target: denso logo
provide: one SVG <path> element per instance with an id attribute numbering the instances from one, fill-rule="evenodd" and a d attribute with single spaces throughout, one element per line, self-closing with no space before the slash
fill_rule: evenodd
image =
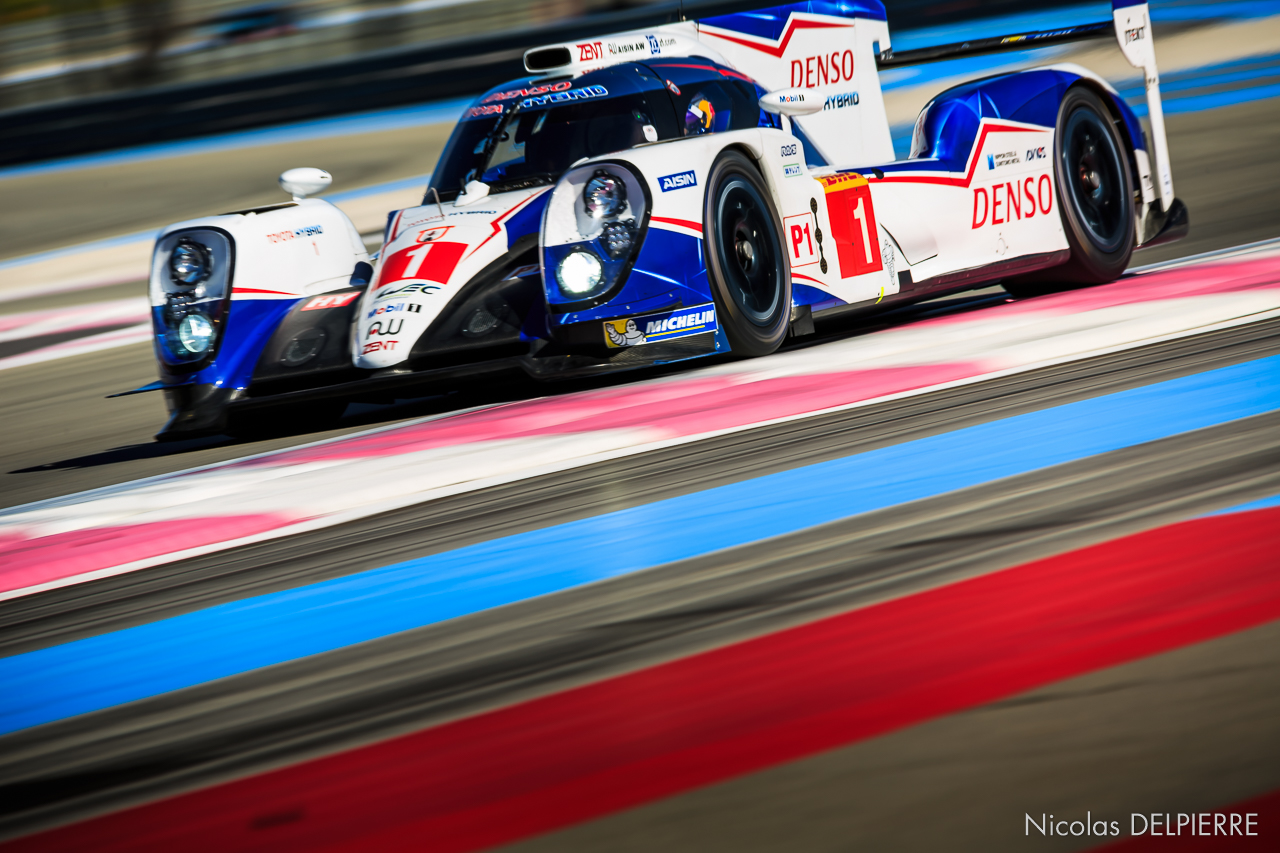
<path id="1" fill-rule="evenodd" d="M 972 228 L 976 229 L 988 224 L 997 225 L 1035 216 L 1037 212 L 1046 215 L 1051 212 L 1053 201 L 1053 187 L 1049 176 L 1045 174 L 1038 177 L 1028 177 L 1024 180 L 995 185 L 988 188 L 974 188 L 974 202 Z"/>
<path id="2" fill-rule="evenodd" d="M 579 54 L 579 62 L 585 62 L 597 60 L 603 58 L 603 49 L 602 42 L 591 42 L 593 43 L 578 44 Z"/>
<path id="3" fill-rule="evenodd" d="M 850 49 L 842 52 L 834 51 L 829 54 L 807 57 L 802 60 L 791 60 L 791 88 L 799 87 L 810 88 L 852 80 L 854 73 L 854 54 Z"/>
<path id="4" fill-rule="evenodd" d="M 659 182 L 662 192 L 666 192 L 696 186 L 697 184 L 695 172 L 691 170 L 680 173 L 664 176 L 659 178 Z"/>
<path id="5" fill-rule="evenodd" d="M 1128 44 L 1135 41 L 1144 39 L 1144 34 L 1145 26 L 1136 28 L 1128 29 L 1125 32 L 1125 43 Z"/>

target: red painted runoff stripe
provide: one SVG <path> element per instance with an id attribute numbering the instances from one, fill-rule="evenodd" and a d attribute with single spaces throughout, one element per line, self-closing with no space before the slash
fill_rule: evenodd
<path id="1" fill-rule="evenodd" d="M 837 747 L 1054 682 L 1280 619 L 1280 507 L 1192 520 L 913 595 L 354 750 L 17 840 L 14 850 L 170 851 L 474 850 L 537 834 Z"/>

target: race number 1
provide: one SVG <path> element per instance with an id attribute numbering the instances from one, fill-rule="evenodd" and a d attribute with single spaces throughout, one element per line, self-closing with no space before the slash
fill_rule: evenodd
<path id="1" fill-rule="evenodd" d="M 849 278 L 879 271 L 884 267 L 877 248 L 878 234 L 869 185 L 865 178 L 855 173 L 845 173 L 818 178 L 824 187 L 833 238 L 836 244 L 841 278 Z"/>
<path id="2" fill-rule="evenodd" d="M 467 244 L 451 242 L 433 242 L 416 244 L 396 252 L 388 257 L 379 278 L 378 288 L 399 280 L 423 280 L 446 284 L 462 256 Z"/>

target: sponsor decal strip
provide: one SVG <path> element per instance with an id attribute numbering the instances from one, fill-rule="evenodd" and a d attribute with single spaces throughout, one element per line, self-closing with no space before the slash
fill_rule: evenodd
<path id="1" fill-rule="evenodd" d="M 618 320 L 607 321 L 603 324 L 605 343 L 610 348 L 623 348 L 715 331 L 717 327 L 715 306 L 710 303 L 677 310 Z"/>
<path id="2" fill-rule="evenodd" d="M 540 596 L 851 517 L 1231 421 L 1280 409 L 1280 356 L 1275 356 L 982 424 L 884 448 L 473 545 L 282 592 L 263 595 L 0 660 L 0 682 L 14 688 L 0 694 L 0 733 L 26 728 Z M 13 555 L 14 568 L 40 572 L 44 564 L 38 549 Z M 752 396 L 773 402 L 773 395 L 757 383 Z"/>
<path id="3" fill-rule="evenodd" d="M 433 851 L 468 851 L 516 841 L 952 714 L 1060 681 L 1242 631 L 1280 618 L 1280 576 L 1273 570 L 1280 541 L 1280 509 L 1269 509 L 1182 522 L 926 591 L 348 751 L 21 839 L 13 850 L 171 850 L 180 845 L 239 850 L 264 816 L 286 809 L 307 818 L 271 828 L 273 851 L 414 850 L 430 837 Z"/>

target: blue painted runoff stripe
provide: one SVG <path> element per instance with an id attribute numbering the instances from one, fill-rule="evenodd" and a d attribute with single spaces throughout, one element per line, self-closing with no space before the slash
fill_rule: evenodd
<path id="1" fill-rule="evenodd" d="M 1211 513 L 1205 517 L 1221 515 L 1241 513 L 1270 508 L 1280 507 L 1280 494 L 1270 496 L 1243 504 L 1234 506 Z"/>
<path id="2" fill-rule="evenodd" d="M 978 425 L 834 460 L 499 539 L 295 589 L 255 597 L 0 660 L 0 734 L 161 694 L 664 564 L 799 531 L 833 521 L 1242 418 L 1280 409 L 1280 355 Z"/>

